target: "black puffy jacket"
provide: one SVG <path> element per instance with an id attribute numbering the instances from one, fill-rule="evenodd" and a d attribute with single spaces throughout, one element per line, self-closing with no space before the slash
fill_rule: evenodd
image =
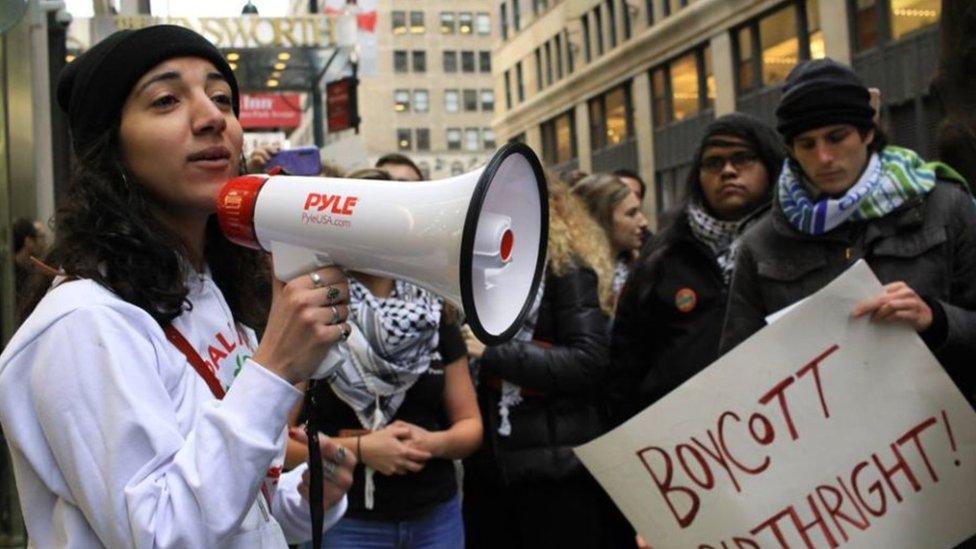
<path id="1" fill-rule="evenodd" d="M 687 215 L 682 213 L 669 230 L 665 241 L 652 242 L 629 277 L 618 302 L 612 335 L 613 379 L 609 397 L 613 424 L 619 424 L 658 400 L 692 377 L 718 358 L 718 347 L 726 308 L 727 288 L 714 253 L 694 237 L 688 225 Z"/>
<path id="2" fill-rule="evenodd" d="M 571 449 L 603 433 L 603 419 L 598 407 L 598 393 L 609 367 L 608 319 L 599 306 L 596 273 L 588 268 L 577 268 L 562 276 L 547 275 L 533 342 L 513 341 L 486 349 L 480 363 L 478 398 L 485 426 L 485 442 L 477 454 L 468 460 L 468 468 L 474 474 L 497 474 L 506 482 L 530 482 L 534 480 L 554 480 L 582 472 L 582 466 Z M 511 435 L 499 436 L 499 378 L 524 387 L 522 402 L 510 409 Z"/>

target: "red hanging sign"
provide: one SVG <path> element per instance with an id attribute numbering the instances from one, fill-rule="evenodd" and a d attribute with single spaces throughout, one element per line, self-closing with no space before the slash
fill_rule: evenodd
<path id="1" fill-rule="evenodd" d="M 240 121 L 243 129 L 294 128 L 300 125 L 302 116 L 302 110 L 301 93 L 259 93 L 257 94 L 241 94 Z"/>

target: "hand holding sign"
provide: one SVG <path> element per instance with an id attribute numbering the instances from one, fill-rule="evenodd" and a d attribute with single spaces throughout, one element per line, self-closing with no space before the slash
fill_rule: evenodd
<path id="1" fill-rule="evenodd" d="M 693 379 L 616 430 L 576 450 L 579 456 L 651 546 L 712 548 L 805 547 L 836 547 L 842 544 L 877 547 L 951 547 L 976 531 L 976 414 L 908 323 L 881 323 L 850 316 L 856 305 L 883 292 L 881 286 L 862 262 L 715 363 Z"/>

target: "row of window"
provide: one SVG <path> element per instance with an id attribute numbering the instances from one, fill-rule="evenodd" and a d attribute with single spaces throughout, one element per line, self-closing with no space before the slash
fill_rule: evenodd
<path id="1" fill-rule="evenodd" d="M 474 15 L 470 12 L 440 12 L 440 32 L 443 34 L 456 34 L 467 35 L 475 33 L 479 35 L 489 35 L 491 26 L 489 13 L 480 12 Z"/>
<path id="2" fill-rule="evenodd" d="M 446 73 L 454 73 L 458 72 L 471 73 L 479 72 L 487 74 L 491 74 L 491 52 L 487 50 L 477 51 L 465 50 L 461 51 L 445 50 L 442 54 L 442 70 Z M 393 62 L 394 72 L 401 73 L 411 72 L 416 73 L 425 73 L 427 69 L 427 56 L 425 50 L 393 50 Z"/>
<path id="3" fill-rule="evenodd" d="M 801 60 L 820 58 L 825 55 L 824 37 L 821 29 L 819 0 L 789 0 L 762 15 L 731 29 L 736 90 L 739 95 L 782 83 L 792 67 Z M 696 48 L 655 68 L 652 73 L 654 124 L 660 126 L 683 120 L 713 106 L 716 92 L 709 47 Z M 937 23 L 941 12 L 939 0 L 847 0 L 850 4 L 854 49 L 859 52 L 888 42 Z M 569 43 L 570 35 L 564 30 L 534 50 L 536 89 L 541 91 L 574 71 L 573 44 Z M 616 44 L 616 31 L 610 32 L 604 42 L 603 29 L 617 29 L 616 18 L 629 10 L 620 10 L 616 0 L 604 0 L 581 18 L 582 51 L 585 60 L 591 60 Z M 521 61 L 503 73 L 506 109 L 525 100 L 525 86 Z M 666 16 L 688 4 L 681 0 L 670 0 L 660 4 Z M 648 0 L 646 13 L 653 18 L 652 0 Z M 629 16 L 623 28 L 630 28 Z"/>
<path id="4" fill-rule="evenodd" d="M 448 150 L 464 150 L 468 151 L 493 150 L 496 146 L 494 132 L 489 128 L 447 128 L 445 136 Z M 430 128 L 396 128 L 397 148 L 402 151 L 430 151 Z"/>
<path id="5" fill-rule="evenodd" d="M 461 90 L 451 89 L 444 91 L 445 111 L 451 113 L 466 112 L 494 112 L 494 91 L 490 89 L 465 89 Z M 421 89 L 410 90 L 397 88 L 394 92 L 394 107 L 397 112 L 406 112 L 425 113 L 429 111 L 429 90 Z"/>
<path id="6" fill-rule="evenodd" d="M 439 17 L 441 34 L 456 34 L 468 35 L 472 34 L 489 35 L 491 26 L 489 13 L 483 12 L 476 13 L 468 12 L 441 12 Z M 426 33 L 425 12 L 421 11 L 400 11 L 396 10 L 391 12 L 392 31 L 395 35 L 412 34 L 422 34 Z"/>

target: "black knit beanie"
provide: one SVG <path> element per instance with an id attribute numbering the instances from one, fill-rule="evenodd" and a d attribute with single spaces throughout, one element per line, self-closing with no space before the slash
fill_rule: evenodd
<path id="1" fill-rule="evenodd" d="M 135 30 L 120 30 L 94 45 L 62 70 L 58 82 L 57 99 L 60 106 L 68 115 L 72 141 L 76 154 L 82 154 L 98 136 L 118 122 L 123 105 L 133 87 L 144 74 L 158 64 L 168 59 L 185 56 L 198 57 L 210 61 L 231 86 L 234 113 L 239 113 L 239 94 L 236 79 L 227 62 L 215 46 L 199 34 L 186 28 L 173 25 L 158 25 Z"/>
<path id="2" fill-rule="evenodd" d="M 797 135 L 809 130 L 835 124 L 850 124 L 860 128 L 872 128 L 875 111 L 870 103 L 870 93 L 855 73 L 849 68 L 829 58 L 803 61 L 791 70 L 783 87 L 783 95 L 776 112 L 778 123 L 777 128 L 788 144 Z"/>

